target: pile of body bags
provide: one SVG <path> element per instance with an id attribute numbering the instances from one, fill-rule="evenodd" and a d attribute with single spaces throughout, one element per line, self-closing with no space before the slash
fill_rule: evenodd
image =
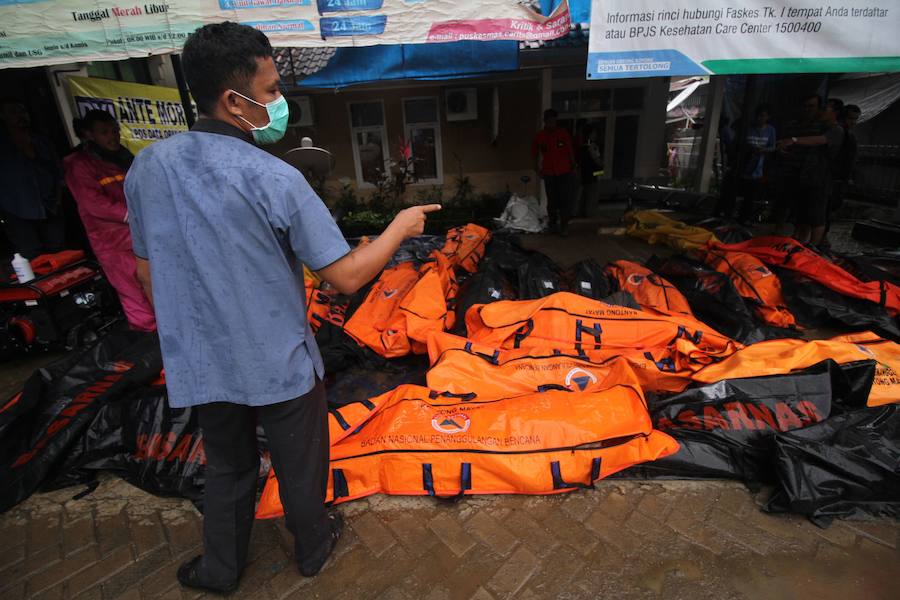
<path id="1" fill-rule="evenodd" d="M 376 280 L 352 297 L 342 297 L 308 273 L 306 289 L 308 315 L 326 362 L 331 452 L 327 501 L 338 503 L 378 493 L 458 498 L 469 494 L 570 492 L 607 477 L 728 478 L 775 489 L 767 509 L 805 514 L 822 525 L 834 518 L 900 514 L 900 338 L 897 319 L 900 297 L 888 271 L 850 266 L 856 259 L 829 260 L 786 238 L 759 238 L 727 245 L 714 235 L 678 249 L 685 253 L 639 264 L 623 260 L 602 266 L 588 259 L 564 271 L 542 254 L 524 250 L 511 239 L 470 224 L 442 236 L 410 239 Z M 0 475 L 7 484 L 0 493 L 0 509 L 7 509 L 36 490 L 91 483 L 97 470 L 114 471 L 152 493 L 202 499 L 203 444 L 192 410 L 167 408 L 156 339 L 120 330 L 93 347 L 34 374 L 21 392 L 0 409 Z M 263 459 L 259 478 L 265 483 L 256 514 L 261 518 L 281 515 L 277 476 Z M 803 329 L 824 326 L 857 332 L 810 341 L 801 338 Z M 260 454 L 267 457 L 265 438 L 260 429 Z"/>

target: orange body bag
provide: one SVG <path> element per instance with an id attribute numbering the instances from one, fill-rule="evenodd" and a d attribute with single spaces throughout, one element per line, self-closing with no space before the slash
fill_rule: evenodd
<path id="1" fill-rule="evenodd" d="M 441 253 L 448 258 L 453 266 L 461 268 L 470 273 L 476 272 L 479 264 L 485 253 L 486 247 L 492 237 L 491 232 L 485 228 L 471 223 L 464 226 L 453 228 L 448 231 Z"/>
<path id="2" fill-rule="evenodd" d="M 428 334 L 452 327 L 455 320 L 455 314 L 451 306 L 455 298 L 457 287 L 455 275 L 448 259 L 436 251 L 430 260 L 417 269 L 412 263 L 403 263 L 383 271 L 363 302 L 344 326 L 344 331 L 359 344 L 366 346 L 385 358 L 405 356 L 411 352 L 424 353 Z"/>
<path id="3" fill-rule="evenodd" d="M 643 266 L 630 261 L 620 260 L 609 264 L 604 270 L 618 281 L 620 289 L 629 292 L 644 310 L 651 311 L 666 315 L 693 315 L 688 301 L 678 289 L 665 279 Z"/>
<path id="4" fill-rule="evenodd" d="M 332 446 L 327 499 L 339 503 L 377 493 L 444 496 L 508 493 L 547 494 L 588 487 L 595 481 L 631 466 L 675 453 L 679 445 L 672 437 L 654 430 L 639 387 L 632 376 L 595 393 L 552 391 L 505 399 L 483 400 L 473 397 L 448 397 L 419 386 L 403 385 L 385 395 L 389 398 L 358 430 Z M 275 477 L 269 478 L 257 511 L 258 519 L 282 515 Z"/>
<path id="5" fill-rule="evenodd" d="M 456 317 L 454 308 L 458 286 L 454 272 L 449 260 L 439 253 L 432 254 L 433 260 L 422 265 L 419 270 L 421 277 L 400 303 L 399 309 L 405 319 L 406 334 L 410 338 L 412 347 L 416 353 L 423 354 L 426 350 L 425 344 L 430 334 L 444 331 L 453 327 Z"/>
<path id="6" fill-rule="evenodd" d="M 796 271 L 832 290 L 843 295 L 867 300 L 886 307 L 894 314 L 900 311 L 900 287 L 889 282 L 883 281 L 863 282 L 841 267 L 826 259 L 791 238 L 772 236 L 755 238 L 739 244 L 724 245 L 719 243 L 713 245 L 714 249 L 749 253 L 767 263 Z"/>
<path id="7" fill-rule="evenodd" d="M 871 332 L 846 336 L 841 336 L 828 340 L 807 341 L 794 339 L 783 339 L 764 341 L 745 347 L 726 359 L 697 371 L 692 378 L 699 383 L 711 383 L 725 379 L 784 374 L 807 368 L 828 358 L 840 364 L 869 360 L 877 360 L 876 375 L 867 404 L 871 406 L 900 402 L 900 345 L 883 339 Z"/>
<path id="8" fill-rule="evenodd" d="M 712 357 L 729 355 L 740 345 L 689 316 L 666 316 L 609 304 L 566 292 L 560 292 L 537 300 L 519 301 L 501 301 L 485 305 L 473 305 L 465 315 L 469 339 L 486 345 L 509 349 L 520 348 L 535 348 L 566 351 L 574 349 L 578 353 L 587 353 L 593 350 L 622 348 L 637 351 L 652 351 L 667 347 L 682 339 L 690 341 L 702 352 Z"/>
<path id="9" fill-rule="evenodd" d="M 716 246 L 706 252 L 705 261 L 713 268 L 729 277 L 740 295 L 752 303 L 758 316 L 767 324 L 780 328 L 796 327 L 795 318 L 786 306 L 782 293 L 780 281 L 760 260 L 747 253 L 725 251 Z"/>
<path id="10" fill-rule="evenodd" d="M 405 318 L 399 311 L 400 302 L 419 280 L 420 274 L 412 263 L 402 263 L 394 267 L 384 270 L 361 304 L 344 326 L 344 331 L 360 345 L 365 345 L 380 355 L 388 358 L 404 356 L 410 352 L 411 348 L 405 329 Z"/>
<path id="11" fill-rule="evenodd" d="M 630 366 L 642 389 L 647 391 L 672 393 L 683 391 L 692 381 L 692 374 L 712 362 L 708 356 L 687 340 L 680 339 L 672 346 L 646 350 L 608 349 L 590 350 L 583 354 L 555 352 L 537 348 L 501 349 L 483 345 L 448 333 L 442 333 L 429 337 L 428 350 L 432 367 L 427 374 L 427 383 L 431 389 L 460 393 L 474 388 L 482 397 L 501 397 L 533 392 L 541 389 L 566 388 L 575 391 L 589 391 L 604 386 L 606 377 L 615 377 L 616 366 L 624 361 Z"/>
<path id="12" fill-rule="evenodd" d="M 305 279 L 305 287 L 307 314 L 307 321 L 313 333 L 317 332 L 323 323 L 328 322 L 339 327 L 343 327 L 349 302 L 349 301 L 339 302 L 337 291 L 317 289 L 316 284 L 313 280 Z"/>

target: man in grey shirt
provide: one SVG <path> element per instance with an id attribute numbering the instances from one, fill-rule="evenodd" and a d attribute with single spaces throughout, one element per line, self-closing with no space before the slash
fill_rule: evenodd
<path id="1" fill-rule="evenodd" d="M 182 57 L 186 78 L 201 115 L 194 129 L 148 147 L 137 156 L 125 182 L 138 275 L 155 306 L 171 407 L 197 407 L 207 460 L 203 534 L 204 554 L 184 563 L 177 576 L 184 586 L 218 592 L 235 590 L 245 563 L 254 510 L 259 463 L 255 430 L 257 420 L 265 429 L 289 529 L 295 536 L 295 557 L 302 575 L 316 575 L 332 551 L 342 528 L 339 514 L 328 515 L 324 507 L 329 446 L 322 360 L 307 321 L 301 265 L 305 264 L 342 293 L 353 293 L 377 275 L 405 238 L 422 233 L 426 215 L 440 205 L 418 206 L 401 211 L 379 238 L 352 253 L 329 213 L 298 170 L 253 145 L 277 142 L 284 134 L 288 112 L 266 35 L 250 27 L 228 22 L 201 27 L 186 40 Z"/>

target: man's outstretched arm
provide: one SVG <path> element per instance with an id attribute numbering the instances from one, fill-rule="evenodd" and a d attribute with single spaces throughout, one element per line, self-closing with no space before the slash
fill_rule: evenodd
<path id="1" fill-rule="evenodd" d="M 342 294 L 352 294 L 376 277 L 393 256 L 404 239 L 423 234 L 427 214 L 442 209 L 440 204 L 414 206 L 400 211 L 384 232 L 373 241 L 363 247 L 353 251 L 329 265 L 318 271 L 319 276 Z"/>

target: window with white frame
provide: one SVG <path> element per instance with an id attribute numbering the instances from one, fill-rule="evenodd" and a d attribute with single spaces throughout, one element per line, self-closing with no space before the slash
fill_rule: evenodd
<path id="1" fill-rule="evenodd" d="M 403 110 L 406 141 L 410 144 L 413 161 L 412 171 L 418 183 L 442 183 L 443 174 L 440 129 L 439 103 L 437 97 L 419 97 L 403 99 Z"/>
<path id="2" fill-rule="evenodd" d="M 349 114 L 355 166 L 358 185 L 364 187 L 375 184 L 389 171 L 389 149 L 384 114 L 383 103 L 378 100 L 373 101 L 349 103 Z"/>

